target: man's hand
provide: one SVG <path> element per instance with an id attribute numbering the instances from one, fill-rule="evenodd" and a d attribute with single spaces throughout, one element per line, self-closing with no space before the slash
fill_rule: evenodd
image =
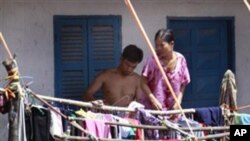
<path id="1" fill-rule="evenodd" d="M 96 107 L 102 107 L 104 104 L 103 100 L 94 100 L 96 101 L 91 101 L 92 105 Z"/>

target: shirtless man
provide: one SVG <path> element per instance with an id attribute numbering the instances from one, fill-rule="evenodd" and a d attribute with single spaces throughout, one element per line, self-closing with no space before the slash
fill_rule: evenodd
<path id="1" fill-rule="evenodd" d="M 103 103 L 107 105 L 120 106 L 124 107 L 128 106 L 131 101 L 136 100 L 137 93 L 138 94 L 139 94 L 141 90 L 145 93 L 155 107 L 155 109 L 162 109 L 161 105 L 158 100 L 154 97 L 149 88 L 146 84 L 142 81 L 141 76 L 134 72 L 134 70 L 141 61 L 142 61 L 143 57 L 143 53 L 141 49 L 134 45 L 128 45 L 123 51 L 118 67 L 116 68 L 109 69 L 99 74 L 86 91 L 83 96 L 83 100 L 86 101 L 94 101 L 94 94 L 100 89 L 102 90 L 103 96 Z"/>

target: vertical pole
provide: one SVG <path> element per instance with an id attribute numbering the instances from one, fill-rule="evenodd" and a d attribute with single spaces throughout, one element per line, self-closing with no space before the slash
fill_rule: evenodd
<path id="1" fill-rule="evenodd" d="M 3 61 L 3 65 L 4 65 L 7 71 L 8 75 L 11 79 L 8 86 L 9 90 L 15 94 L 15 96 L 10 102 L 10 110 L 8 115 L 9 125 L 9 132 L 8 141 L 18 141 L 21 135 L 18 133 L 20 133 L 19 130 L 21 127 L 19 127 L 19 122 L 20 101 L 20 97 L 21 87 L 18 75 L 18 70 L 17 65 L 15 60 L 11 59 L 6 59 L 8 60 Z"/>

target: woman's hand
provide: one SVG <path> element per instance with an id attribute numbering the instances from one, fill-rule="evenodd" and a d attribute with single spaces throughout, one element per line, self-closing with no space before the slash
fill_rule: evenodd
<path id="1" fill-rule="evenodd" d="M 176 102 L 173 106 L 172 110 L 179 110 L 180 108 Z"/>
<path id="2" fill-rule="evenodd" d="M 156 110 L 162 110 L 162 105 L 153 95 L 152 93 L 150 96 L 150 99 L 151 103 Z"/>
<path id="3" fill-rule="evenodd" d="M 152 104 L 156 110 L 162 110 L 162 106 L 160 102 L 157 100 L 153 102 L 152 103 Z"/>

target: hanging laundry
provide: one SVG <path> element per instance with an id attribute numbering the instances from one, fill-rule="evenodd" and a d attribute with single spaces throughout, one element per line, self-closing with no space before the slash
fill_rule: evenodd
<path id="1" fill-rule="evenodd" d="M 242 113 L 234 113 L 234 124 L 243 125 L 250 125 L 250 114 Z"/>
<path id="2" fill-rule="evenodd" d="M 203 125 L 198 122 L 191 119 L 187 119 L 188 122 L 191 127 L 203 127 L 201 126 Z M 183 117 L 179 119 L 178 124 L 180 124 L 180 127 L 188 127 L 188 126 L 186 121 Z M 197 137 L 203 137 L 204 136 L 204 132 L 202 131 L 194 131 L 194 135 Z"/>
<path id="3" fill-rule="evenodd" d="M 137 128 L 133 128 L 134 134 L 134 136 L 129 139 L 132 139 L 143 140 L 142 129 Z M 129 118 L 124 118 L 129 121 L 130 124 L 135 125 L 140 125 L 140 121 L 139 121 L 135 119 Z"/>
<path id="4" fill-rule="evenodd" d="M 229 108 L 231 110 L 236 111 L 237 109 L 237 87 L 236 83 L 235 76 L 231 70 L 227 70 L 224 75 L 223 79 L 222 79 L 220 91 L 221 91 L 219 104 L 225 106 L 225 108 Z"/>
<path id="5" fill-rule="evenodd" d="M 121 139 L 131 139 L 131 136 L 135 135 L 133 128 L 124 126 L 118 126 L 119 131 L 118 134 L 118 138 Z M 127 119 L 116 116 L 113 116 L 113 118 L 116 122 L 124 124 L 130 124 L 130 123 Z"/>
<path id="6" fill-rule="evenodd" d="M 149 125 L 155 125 L 159 126 L 161 125 L 161 121 L 157 118 L 152 115 L 144 110 L 145 109 L 137 109 L 136 115 L 136 119 L 140 121 L 142 123 L 140 124 Z M 160 139 L 159 132 L 159 130 L 153 129 L 145 129 L 144 131 L 145 139 Z"/>
<path id="7" fill-rule="evenodd" d="M 109 119 L 113 119 L 108 116 L 109 115 L 103 116 L 105 114 L 98 114 L 94 115 L 94 113 L 90 112 L 92 113 L 87 112 L 86 114 L 85 112 L 85 119 L 83 123 L 83 126 L 84 128 L 95 136 L 99 138 L 111 138 L 110 126 L 105 124 L 105 122 L 110 122 Z M 90 117 L 97 117 L 95 118 L 90 118 L 89 119 L 88 114 L 90 114 Z M 112 116 L 111 114 L 110 116 Z"/>
<path id="8" fill-rule="evenodd" d="M 203 108 L 195 108 L 196 113 L 195 111 L 194 116 L 194 120 L 204 124 L 207 126 L 223 126 L 224 124 L 224 118 L 222 114 L 222 111 L 220 107 L 207 107 Z"/>
<path id="9" fill-rule="evenodd" d="M 60 141 L 56 138 L 56 136 L 60 136 L 59 137 L 63 135 L 63 131 L 62 118 L 61 116 L 53 111 L 50 111 L 50 117 L 51 121 L 50 124 L 51 122 L 50 127 L 50 133 L 52 136 L 56 141 Z M 60 109 L 55 107 L 56 110 L 59 111 L 60 111 Z"/>
<path id="10" fill-rule="evenodd" d="M 0 89 L 0 113 L 5 114 L 10 110 L 10 102 L 7 97 L 6 95 L 6 93 L 7 95 L 6 90 L 2 89 Z"/>
<path id="11" fill-rule="evenodd" d="M 26 129 L 27 141 L 54 141 L 54 140 L 50 134 L 50 113 L 47 109 L 42 107 L 43 106 L 36 107 L 32 106 L 31 109 L 30 113 L 27 113 L 26 111 Z"/>

